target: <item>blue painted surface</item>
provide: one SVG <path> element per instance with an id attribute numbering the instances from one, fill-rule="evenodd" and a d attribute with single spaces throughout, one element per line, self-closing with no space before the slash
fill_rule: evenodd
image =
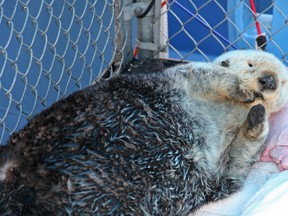
<path id="1" fill-rule="evenodd" d="M 276 1 L 269 0 L 263 1 L 259 0 L 255 0 L 255 6 L 258 14 L 263 12 L 265 14 L 258 17 L 262 33 L 265 33 L 267 37 L 267 45 L 266 50 L 274 54 L 280 58 L 282 58 L 283 62 L 287 64 L 288 60 L 287 56 L 283 56 L 288 53 L 288 44 L 287 40 L 288 34 L 288 27 L 286 23 L 288 16 L 288 1 L 284 0 L 274 0 Z M 229 18 L 237 25 L 238 30 L 232 25 L 228 23 L 228 32 L 229 40 L 236 41 L 236 45 L 241 49 L 248 48 L 255 48 L 255 39 L 258 33 L 255 24 L 253 16 L 249 8 L 250 4 L 249 0 L 243 0 L 244 4 L 239 1 L 228 1 L 228 11 L 232 10 L 233 12 L 229 14 Z M 239 41 L 238 39 L 241 34 L 241 38 Z M 271 5 L 274 1 L 274 4 L 271 8 Z"/>
<path id="2" fill-rule="evenodd" d="M 1 3 L 0 22 L 0 123 L 4 119 L 3 124 L 12 130 L 19 129 L 27 123 L 27 119 L 21 112 L 26 113 L 27 116 L 34 115 L 64 96 L 88 85 L 93 81 L 98 73 L 104 70 L 111 59 L 113 55 L 113 23 L 111 28 L 109 27 L 112 13 L 109 9 L 104 7 L 107 1 L 97 1 L 95 8 L 86 8 L 86 11 L 81 20 L 84 27 L 87 28 L 91 25 L 90 36 L 90 42 L 85 34 L 85 29 L 80 29 L 79 20 L 72 14 L 82 15 L 85 8 L 83 1 L 75 1 L 74 7 L 69 11 L 68 5 L 61 1 L 57 1 L 50 10 L 45 3 L 41 6 L 42 1 L 36 1 L 30 2 L 26 10 L 21 1 L 11 0 L 6 0 Z M 0 144 L 5 142 L 9 135 L 9 131 L 0 126 Z M 100 15 L 104 11 L 103 16 L 100 21 L 93 17 L 93 13 Z M 80 58 L 81 54 L 78 54 L 86 52 L 85 58 Z M 71 29 L 67 35 L 63 33 L 70 28 L 71 23 Z M 45 38 L 47 36 L 51 44 L 47 44 Z M 93 39 L 99 42 L 92 45 Z M 41 59 L 41 64 L 36 63 L 38 59 Z M 33 17 L 39 17 L 33 23 Z M 57 16 L 62 23 L 57 22 Z M 63 5 L 66 7 L 62 12 Z M 8 92 L 2 89 L 7 88 Z M 50 19 L 52 13 L 54 17 Z M 10 25 L 8 19 L 12 21 Z M 91 19 L 95 19 L 92 24 Z M 110 34 L 110 38 L 105 34 Z M 77 45 L 72 44 L 77 41 Z M 11 61 L 6 61 L 8 57 Z M 23 46 L 22 40 L 26 45 Z M 54 53 L 57 53 L 56 59 Z M 32 17 L 27 16 L 29 13 Z M 104 32 L 108 27 L 108 31 Z M 6 52 L 2 52 L 4 48 Z M 41 100 L 45 105 L 41 104 Z"/>
<path id="3" fill-rule="evenodd" d="M 257 33 L 253 15 L 250 8 L 250 4 L 249 0 L 238 1 L 234 0 L 220 0 L 216 1 L 222 6 L 223 10 L 213 1 L 206 3 L 208 1 L 194 1 L 184 0 L 177 1 L 197 17 L 203 17 L 211 27 L 235 45 L 239 49 L 255 49 L 255 40 Z M 183 58 L 187 60 L 208 60 L 196 49 L 202 50 L 208 57 L 211 60 L 225 51 L 235 49 L 223 40 L 214 34 L 207 37 L 211 31 L 190 14 L 174 3 L 171 8 L 176 15 L 170 12 L 168 13 L 169 25 L 169 37 L 173 37 L 170 42 L 173 47 L 181 53 L 181 56 L 171 48 L 169 50 L 170 57 L 179 59 Z M 287 40 L 288 34 L 288 27 L 287 23 L 288 13 L 288 1 L 284 0 L 264 0 L 255 0 L 255 6 L 258 13 L 265 13 L 259 17 L 262 32 L 266 34 L 268 40 L 267 51 L 274 53 L 278 57 L 283 59 L 283 62 L 287 64 L 288 44 Z M 235 25 L 227 21 L 226 15 Z M 226 48 L 221 45 L 219 41 L 223 43 Z M 274 2 L 274 6 L 270 5 Z M 180 21 L 175 16 L 179 17 Z M 184 30 L 179 33 L 180 30 Z"/>
<path id="4" fill-rule="evenodd" d="M 271 35 L 271 39 L 273 39 L 273 41 L 277 43 L 277 47 L 274 43 L 269 43 L 266 48 L 276 55 L 281 58 L 284 54 L 286 54 L 283 60 L 288 66 L 288 56 L 287 58 L 288 50 L 288 24 L 287 26 L 288 18 L 288 1 L 286 0 L 276 0 L 275 3 L 276 6 L 273 9 L 272 29 L 271 31 L 273 35 Z M 281 12 L 277 9 L 277 8 L 281 8 Z M 281 50 L 278 48 L 280 46 Z"/>
<path id="5" fill-rule="evenodd" d="M 169 38 L 172 37 L 170 44 L 176 48 L 186 60 L 207 60 L 197 49 L 197 45 L 200 50 L 202 50 L 211 60 L 225 51 L 225 48 L 218 42 L 221 41 L 225 46 L 229 46 L 226 42 L 218 37 L 214 34 L 207 37 L 210 34 L 211 30 L 207 29 L 207 27 L 202 24 L 194 17 L 194 18 L 188 13 L 182 9 L 175 3 L 171 5 L 171 10 L 177 15 L 181 22 L 170 12 L 168 13 L 169 33 Z M 207 22 L 210 27 L 220 33 L 224 37 L 228 40 L 228 29 L 227 20 L 223 21 L 225 19 L 227 6 L 227 0 L 220 0 L 216 1 L 222 6 L 223 10 L 213 1 L 206 4 L 206 1 L 193 1 L 197 9 L 202 8 L 197 12 L 189 0 L 182 0 L 178 2 L 182 5 L 188 10 L 199 18 L 203 17 Z M 172 58 L 182 58 L 170 48 L 169 51 L 169 56 Z M 178 35 L 178 31 L 182 30 L 182 29 L 186 31 L 181 31 Z M 190 54 L 192 50 L 194 52 Z"/>

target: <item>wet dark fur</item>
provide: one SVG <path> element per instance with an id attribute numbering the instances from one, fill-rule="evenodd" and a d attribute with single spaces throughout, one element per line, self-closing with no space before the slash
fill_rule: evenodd
<path id="1" fill-rule="evenodd" d="M 43 215 L 54 214 L 65 215 L 65 208 L 74 212 L 113 215 L 120 213 L 140 215 L 146 212 L 156 214 L 175 213 L 187 214 L 191 209 L 208 200 L 212 196 L 209 192 L 219 187 L 215 181 L 214 176 L 204 173 L 199 166 L 185 156 L 192 145 L 200 149 L 203 142 L 204 137 L 185 137 L 185 134 L 193 134 L 193 125 L 188 125 L 186 119 L 187 115 L 175 102 L 171 103 L 171 97 L 182 92 L 164 92 L 154 86 L 159 80 L 150 80 L 149 84 L 137 79 L 114 78 L 110 81 L 99 83 L 82 91 L 77 92 L 65 99 L 56 103 L 50 108 L 34 118 L 23 130 L 13 135 L 7 145 L 1 149 L 1 165 L 7 160 L 14 160 L 18 164 L 17 168 L 10 169 L 6 183 L 0 183 L 1 198 L 0 202 L 1 214 L 18 215 Z M 73 188 L 70 192 L 67 187 L 68 178 L 73 182 Z M 207 184 L 216 186 L 216 188 L 207 188 Z M 187 204 L 183 205 L 184 198 Z M 17 147 L 17 152 L 12 150 Z"/>
<path id="2" fill-rule="evenodd" d="M 210 123 L 196 113 L 193 117 L 180 105 L 189 99 L 183 90 L 171 87 L 176 82 L 172 78 L 159 73 L 154 75 L 118 76 L 105 81 L 98 82 L 94 85 L 73 94 L 64 99 L 57 102 L 48 109 L 33 118 L 29 124 L 20 131 L 12 135 L 6 146 L 0 148 L 0 169 L 2 166 L 2 177 L 5 163 L 10 168 L 5 171 L 5 178 L 0 184 L 0 215 L 179 215 L 183 216 L 193 211 L 205 203 L 225 197 L 239 189 L 248 170 L 240 177 L 230 175 L 224 172 L 225 167 L 234 166 L 229 161 L 229 152 L 221 152 L 224 158 L 217 164 L 222 167 L 220 171 L 211 165 L 205 151 L 209 152 L 210 147 L 207 143 L 207 133 L 203 133 L 201 128 L 209 127 Z M 262 108 L 262 112 L 256 126 L 264 121 Z M 258 116 L 251 114 L 246 107 L 244 116 Z M 250 119 L 248 127 L 255 127 Z M 250 158 L 245 163 L 250 167 Z M 234 130 L 239 130 L 241 123 Z"/>

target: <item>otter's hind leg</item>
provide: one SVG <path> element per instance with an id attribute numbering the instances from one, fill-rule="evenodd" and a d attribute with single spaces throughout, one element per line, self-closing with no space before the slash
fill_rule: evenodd
<path id="1" fill-rule="evenodd" d="M 246 177 L 250 170 L 252 165 L 255 161 L 259 159 L 260 151 L 267 137 L 269 130 L 269 126 L 268 117 L 266 114 L 264 106 L 259 103 L 251 108 L 246 119 L 235 138 L 229 146 L 225 151 L 225 155 L 228 157 L 228 161 L 223 164 L 227 170 L 231 175 Z"/>
<path id="2" fill-rule="evenodd" d="M 268 118 L 266 114 L 264 106 L 260 104 L 251 108 L 243 125 L 233 141 L 228 146 L 221 155 L 218 167 L 217 174 L 211 183 L 211 193 L 206 196 L 208 201 L 215 201 L 226 197 L 233 193 L 237 192 L 243 185 L 243 183 L 250 171 L 254 162 L 258 159 L 259 153 L 267 136 L 269 128 L 268 122 Z"/>
<path id="3" fill-rule="evenodd" d="M 224 151 L 219 162 L 219 174 L 220 172 L 218 191 L 214 196 L 214 200 L 222 198 L 238 190 L 242 185 L 245 179 L 249 173 L 252 167 L 253 163 L 259 159 L 260 152 L 264 142 L 267 137 L 269 129 L 268 118 L 266 114 L 264 106 L 259 104 L 254 106 L 250 109 L 249 113 L 239 132 L 229 146 Z"/>

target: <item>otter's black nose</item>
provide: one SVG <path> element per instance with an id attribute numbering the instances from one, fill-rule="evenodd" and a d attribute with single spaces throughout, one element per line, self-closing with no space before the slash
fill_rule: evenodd
<path id="1" fill-rule="evenodd" d="M 273 76 L 269 75 L 265 75 L 265 76 L 259 78 L 259 82 L 262 87 L 261 90 L 275 90 L 276 88 L 276 82 Z"/>

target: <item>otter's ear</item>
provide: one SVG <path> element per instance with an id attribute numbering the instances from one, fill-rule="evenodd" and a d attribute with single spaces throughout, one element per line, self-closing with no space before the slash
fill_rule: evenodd
<path id="1" fill-rule="evenodd" d="M 226 60 L 221 62 L 221 66 L 225 67 L 229 67 L 229 60 Z"/>

